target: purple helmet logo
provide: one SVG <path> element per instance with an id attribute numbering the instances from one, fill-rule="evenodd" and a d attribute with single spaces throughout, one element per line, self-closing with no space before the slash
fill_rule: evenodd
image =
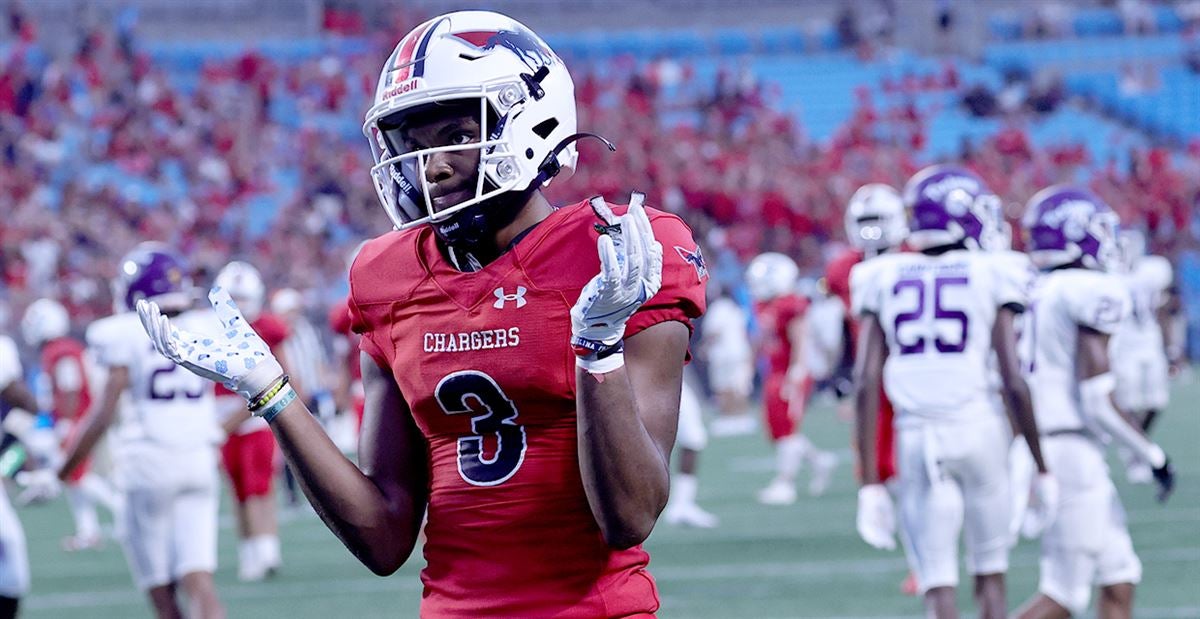
<path id="1" fill-rule="evenodd" d="M 1034 263 L 1040 267 L 1047 268 L 1072 264 L 1078 261 L 1087 268 L 1108 269 L 1116 256 L 1115 240 L 1118 223 L 1117 217 L 1110 207 L 1089 191 L 1071 186 L 1056 185 L 1041 190 L 1030 199 L 1022 223 L 1027 239 L 1027 249 Z"/>
<path id="2" fill-rule="evenodd" d="M 184 261 L 179 255 L 161 243 L 147 242 L 138 245 L 122 259 L 120 264 L 119 287 L 123 289 L 119 297 L 123 299 L 126 310 L 134 310 L 138 300 L 152 300 L 169 303 L 173 305 L 185 306 L 190 303 L 189 290 L 191 286 Z"/>
<path id="3" fill-rule="evenodd" d="M 910 179 L 904 189 L 904 202 L 909 211 L 910 229 L 909 243 L 919 250 L 962 242 L 972 249 L 979 248 L 985 231 L 999 216 L 999 200 L 979 177 L 964 169 L 941 164 L 924 168 Z"/>

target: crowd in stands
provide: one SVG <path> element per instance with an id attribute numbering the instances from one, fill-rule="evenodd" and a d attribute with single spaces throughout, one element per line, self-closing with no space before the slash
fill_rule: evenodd
<path id="1" fill-rule="evenodd" d="M 329 37 L 360 36 L 368 42 L 363 53 L 323 55 L 285 63 L 255 52 L 206 62 L 194 84 L 185 86 L 146 52 L 131 24 L 95 23 L 81 29 L 72 53 L 51 55 L 38 38 L 36 25 L 14 8 L 7 18 L 9 43 L 0 48 L 0 261 L 0 297 L 19 308 L 40 294 L 60 296 L 82 322 L 109 312 L 108 282 L 116 275 L 116 259 L 140 240 L 157 238 L 183 250 L 192 260 L 200 284 L 233 256 L 253 261 L 272 285 L 317 291 L 309 303 L 319 307 L 343 291 L 348 256 L 360 240 L 390 229 L 367 175 L 371 155 L 363 139 L 330 129 L 329 117 L 357 123 L 370 102 L 382 58 L 418 18 L 403 11 L 368 18 L 333 4 L 323 23 Z M 774 88 L 733 67 L 711 79 L 699 78 L 686 62 L 621 58 L 571 63 L 580 107 L 579 126 L 614 140 L 620 149 L 613 155 L 594 142 L 581 142 L 580 168 L 572 178 L 552 184 L 551 199 L 564 204 L 599 193 L 621 202 L 635 189 L 648 192 L 650 203 L 684 215 L 712 254 L 734 263 L 766 249 L 790 253 L 809 271 L 818 272 L 841 233 L 842 206 L 860 184 L 883 181 L 899 186 L 926 161 L 918 159 L 927 124 L 923 111 L 910 104 L 878 106 L 866 88 L 858 92 L 857 111 L 831 142 L 815 143 L 794 116 L 780 110 Z M 1127 170 L 1092 158 L 1081 146 L 1040 147 L 1031 142 L 1018 111 L 994 137 L 961 146 L 960 160 L 981 174 L 1004 199 L 1013 219 L 1034 191 L 1053 182 L 1083 178 L 1131 224 L 1148 228 L 1156 250 L 1173 254 L 1197 246 L 1196 234 L 1184 234 L 1200 206 L 1200 172 L 1183 168 L 1165 149 L 1132 153 Z M 271 111 L 284 100 L 297 117 L 281 119 Z M 963 88 L 949 75 L 938 77 L 937 88 Z"/>

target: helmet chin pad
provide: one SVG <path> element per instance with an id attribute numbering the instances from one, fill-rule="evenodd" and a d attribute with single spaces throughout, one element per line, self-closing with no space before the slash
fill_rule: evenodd
<path id="1" fill-rule="evenodd" d="M 465 208 L 446 219 L 432 223 L 435 233 L 445 243 L 453 247 L 468 249 L 485 247 L 490 243 L 497 232 L 512 223 L 523 208 L 535 188 L 530 188 L 523 191 L 510 191 Z"/>

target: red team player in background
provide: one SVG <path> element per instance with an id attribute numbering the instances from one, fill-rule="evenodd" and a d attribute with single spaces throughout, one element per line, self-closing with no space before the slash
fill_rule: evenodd
<path id="1" fill-rule="evenodd" d="M 555 209 L 538 189 L 576 161 L 573 81 L 560 59 L 525 26 L 494 12 L 451 13 L 420 25 L 402 40 L 385 66 L 366 128 L 378 162 L 372 172 L 382 203 L 400 230 L 367 242 L 350 271 L 353 328 L 362 334 L 362 366 L 366 405 L 360 444 L 361 470 L 343 457 L 293 392 L 282 369 L 221 288 L 209 295 L 227 331 L 205 335 L 180 332 L 149 303 L 138 310 L 159 351 L 198 374 L 226 383 L 248 401 L 253 412 L 267 419 L 317 512 L 354 554 L 377 574 L 391 574 L 410 557 L 427 510 L 423 616 L 615 617 L 651 616 L 660 605 L 642 545 L 665 505 L 690 323 L 704 311 L 703 259 L 688 227 L 675 216 L 644 208 L 637 193 L 628 207 L 610 207 L 600 198 Z"/>
<path id="2" fill-rule="evenodd" d="M 69 335 L 70 321 L 66 307 L 54 300 L 45 298 L 32 303 L 26 310 L 21 324 L 23 337 L 29 345 L 40 350 L 42 371 L 47 380 L 51 395 L 51 412 L 64 446 L 77 440 L 84 426 L 85 417 L 92 406 L 93 389 L 84 355 L 84 344 Z M 100 524 L 96 508 L 97 503 L 104 505 L 111 513 L 118 509 L 119 498 L 105 480 L 93 473 L 88 458 L 65 479 L 67 501 L 74 521 L 75 534 L 63 539 L 63 549 L 71 551 L 95 548 L 102 544 Z"/>
<path id="3" fill-rule="evenodd" d="M 222 460 L 234 493 L 239 537 L 238 554 L 238 575 L 240 580 L 250 582 L 262 580 L 279 569 L 282 564 L 274 486 L 276 445 L 273 435 L 265 422 L 250 415 L 243 400 L 224 386 L 216 385 L 218 414 L 227 438 L 221 449 Z M 280 317 L 264 312 L 265 286 L 257 269 L 246 262 L 234 261 L 226 265 L 215 278 L 215 284 L 228 291 L 282 367 L 289 367 L 281 346 L 290 335 L 288 326 Z"/>
<path id="4" fill-rule="evenodd" d="M 848 360 L 852 366 L 858 341 L 858 323 L 851 310 L 851 294 L 850 271 L 856 264 L 891 251 L 901 251 L 908 231 L 903 201 L 898 191 L 889 185 L 875 183 L 866 185 L 857 190 L 848 203 L 844 217 L 845 232 L 851 247 L 828 264 L 825 277 L 829 290 L 841 299 L 845 312 L 846 349 L 851 355 Z M 878 422 L 875 445 L 878 477 L 881 483 L 890 488 L 889 482 L 896 477 L 894 419 L 893 407 L 881 385 L 879 392 Z M 911 572 L 901 585 L 901 590 L 907 595 L 917 595 L 918 588 L 915 576 Z"/>
<path id="5" fill-rule="evenodd" d="M 341 302 L 336 303 L 330 311 L 328 319 L 331 330 L 344 341 L 335 345 L 335 350 L 343 355 L 334 361 L 340 375 L 334 391 L 339 410 L 353 410 L 357 420 L 356 431 L 361 427 L 365 403 L 363 390 L 361 366 L 359 362 L 360 336 L 353 331 L 350 313 L 350 301 L 348 297 Z"/>
<path id="6" fill-rule="evenodd" d="M 800 431 L 807 402 L 813 388 L 813 381 L 806 368 L 802 354 L 806 329 L 805 317 L 810 301 L 797 292 L 799 270 L 792 259 L 780 253 L 764 253 L 753 259 L 747 268 L 746 279 L 753 300 L 760 329 L 760 347 L 768 365 L 763 391 L 766 425 L 776 450 L 776 476 L 758 495 L 759 502 L 770 505 L 787 505 L 796 501 L 795 479 L 802 463 L 808 463 L 811 469 L 809 490 L 812 495 L 822 494 L 827 487 L 837 460 L 834 454 L 817 449 Z"/>

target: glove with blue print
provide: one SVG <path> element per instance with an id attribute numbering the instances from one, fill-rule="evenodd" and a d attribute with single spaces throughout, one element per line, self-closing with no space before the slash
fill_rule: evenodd
<path id="1" fill-rule="evenodd" d="M 571 344 L 577 356 L 577 365 L 590 373 L 599 374 L 615 370 L 623 365 L 622 343 L 626 322 L 643 304 L 657 293 L 662 284 L 663 248 L 657 240 L 643 205 L 644 195 L 634 192 L 626 214 L 618 218 L 599 196 L 591 200 L 591 207 L 604 224 L 596 226 L 601 232 L 597 244 L 600 261 L 600 272 L 585 286 L 571 311 L 572 325 Z"/>
<path id="2" fill-rule="evenodd" d="M 137 312 L 144 328 L 158 351 L 172 361 L 197 375 L 222 384 L 251 403 L 274 385 L 278 384 L 284 373 L 282 367 L 272 354 L 269 347 L 250 326 L 227 291 L 217 286 L 210 291 L 208 298 L 225 331 L 220 334 L 202 334 L 185 331 L 175 327 L 154 302 L 138 301 Z"/>

